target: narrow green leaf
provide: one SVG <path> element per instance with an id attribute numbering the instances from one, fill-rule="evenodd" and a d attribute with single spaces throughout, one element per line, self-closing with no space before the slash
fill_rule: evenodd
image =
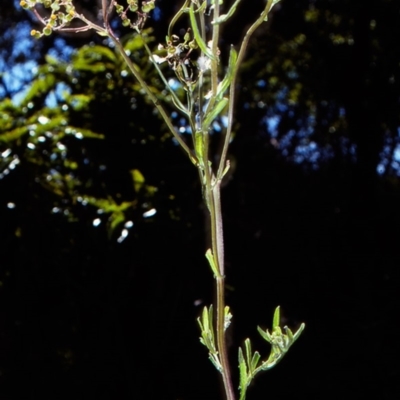
<path id="1" fill-rule="evenodd" d="M 204 329 L 201 318 L 199 317 L 198 316 L 197 321 L 201 331 L 202 333 L 204 330 Z M 202 341 L 201 337 L 200 340 Z"/>
<path id="2" fill-rule="evenodd" d="M 284 327 L 285 333 L 287 336 L 289 340 L 290 345 L 293 342 L 294 338 L 292 331 L 286 326 Z"/>
<path id="3" fill-rule="evenodd" d="M 245 395 L 248 383 L 247 368 L 246 363 L 244 359 L 243 354 L 241 347 L 239 347 L 239 351 L 238 358 L 239 362 L 240 382 L 240 386 L 239 386 L 241 394 L 240 398 L 241 400 L 245 399 Z"/>
<path id="4" fill-rule="evenodd" d="M 260 327 L 257 327 L 257 329 L 260 334 L 267 342 L 271 343 L 271 337 L 268 331 L 267 329 L 267 331 L 263 331 Z"/>
<path id="5" fill-rule="evenodd" d="M 202 315 L 202 319 L 204 330 L 204 331 L 208 331 L 209 330 L 209 326 L 208 311 L 207 307 L 205 306 L 203 309 Z"/>
<path id="6" fill-rule="evenodd" d="M 227 72 L 223 80 L 218 84 L 216 98 L 218 102 L 222 97 L 225 92 L 229 87 L 232 81 L 234 75 L 237 59 L 237 53 L 233 46 L 231 46 L 228 68 Z"/>
<path id="7" fill-rule="evenodd" d="M 222 367 L 219 360 L 217 356 L 213 355 L 210 354 L 209 357 L 210 360 L 217 370 L 218 371 L 222 373 Z"/>
<path id="8" fill-rule="evenodd" d="M 245 341 L 245 352 L 246 362 L 249 368 L 250 368 L 251 364 L 252 352 L 250 339 L 247 338 Z"/>
<path id="9" fill-rule="evenodd" d="M 253 355 L 251 362 L 251 364 L 250 368 L 251 372 L 255 371 L 258 365 L 258 363 L 260 359 L 260 354 L 256 351 Z"/>
<path id="10" fill-rule="evenodd" d="M 302 323 L 299 328 L 293 336 L 293 342 L 296 341 L 305 328 L 305 325 L 306 324 Z"/>
<path id="11" fill-rule="evenodd" d="M 280 321 L 280 306 L 278 306 L 275 310 L 273 320 L 272 331 L 276 330 L 275 329 L 275 328 L 279 327 Z"/>
<path id="12" fill-rule="evenodd" d="M 189 9 L 189 13 L 190 17 L 191 25 L 195 39 L 198 45 L 204 54 L 208 56 L 211 60 L 216 60 L 215 56 L 212 53 L 202 38 L 200 33 L 198 27 L 193 7 L 193 3 L 192 3 Z"/>
<path id="13" fill-rule="evenodd" d="M 228 98 L 224 97 L 213 107 L 213 109 L 206 114 L 204 119 L 202 129 L 207 130 L 212 123 L 220 113 L 224 110 L 228 103 Z"/>
<path id="14" fill-rule="evenodd" d="M 212 304 L 211 304 L 208 311 L 209 331 L 210 330 L 213 343 L 213 348 L 215 348 L 215 340 L 213 324 L 214 320 L 213 313 L 213 308 Z"/>
<path id="15" fill-rule="evenodd" d="M 216 277 L 218 277 L 220 275 L 216 265 L 215 262 L 213 254 L 211 249 L 208 249 L 206 253 L 206 257 L 215 276 Z"/>

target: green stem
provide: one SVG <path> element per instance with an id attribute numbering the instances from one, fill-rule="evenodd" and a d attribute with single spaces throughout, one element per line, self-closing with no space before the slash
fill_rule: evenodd
<path id="1" fill-rule="evenodd" d="M 225 327 L 225 287 L 224 264 L 224 252 L 223 229 L 220 190 L 221 181 L 217 179 L 214 183 L 210 182 L 212 187 L 208 186 L 207 190 L 209 197 L 211 226 L 212 248 L 214 258 L 219 274 L 216 278 L 217 306 L 216 329 L 217 343 L 217 347 L 222 368 L 222 377 L 227 400 L 235 400 L 235 394 L 232 382 L 226 342 Z M 212 180 L 216 180 L 214 176 Z"/>
<path id="2" fill-rule="evenodd" d="M 233 118 L 234 108 L 234 101 L 236 82 L 240 66 L 244 58 L 248 45 L 249 41 L 251 37 L 255 31 L 265 20 L 273 4 L 273 0 L 268 0 L 264 10 L 260 15 L 258 19 L 253 23 L 246 33 L 243 39 L 237 59 L 236 66 L 230 86 L 228 120 L 228 124 L 226 132 L 225 137 L 224 143 L 217 174 L 217 178 L 221 178 L 224 170 L 226 166 L 226 161 L 227 153 L 232 133 Z"/>
<path id="3" fill-rule="evenodd" d="M 118 38 L 116 37 L 108 23 L 106 23 L 106 30 L 108 35 L 111 39 L 115 45 L 117 50 L 123 58 L 128 67 L 143 89 L 150 100 L 151 100 L 158 111 L 172 134 L 179 144 L 187 154 L 191 161 L 195 164 L 199 163 L 198 162 L 197 158 L 186 144 L 181 137 L 176 131 L 171 121 L 169 116 L 161 104 L 158 99 L 152 92 L 150 88 L 144 80 L 140 74 L 140 73 L 128 56 Z"/>
<path id="4" fill-rule="evenodd" d="M 217 306 L 216 328 L 217 342 L 217 347 L 222 368 L 222 377 L 226 398 L 228 400 L 235 400 L 235 394 L 232 382 L 226 342 L 225 327 L 225 287 L 224 264 L 224 253 L 223 230 L 220 189 L 221 183 L 221 179 L 209 173 L 205 175 L 210 208 L 212 248 L 214 258 L 219 274 L 216 278 Z M 212 38 L 211 53 L 215 56 L 211 61 L 211 90 L 212 94 L 207 110 L 213 107 L 216 96 L 218 84 L 218 59 L 219 25 L 215 24 L 212 30 Z M 214 2 L 214 10 L 213 15 L 214 19 L 218 19 L 220 11 L 218 0 Z M 208 164 L 206 168 L 208 171 Z"/>

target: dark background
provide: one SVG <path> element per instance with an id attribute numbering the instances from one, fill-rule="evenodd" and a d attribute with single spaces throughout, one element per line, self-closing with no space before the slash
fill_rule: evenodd
<path id="1" fill-rule="evenodd" d="M 122 78 L 123 62 L 109 60 L 95 45 L 107 44 L 94 35 L 55 35 L 36 41 L 29 38 L 30 29 L 39 27 L 32 16 L 5 0 L 0 7 L 1 128 L 0 135 L 0 399 L 36 399 L 222 399 L 218 377 L 200 343 L 196 320 L 203 306 L 213 302 L 213 278 L 203 254 L 206 248 L 205 212 L 195 169 L 173 142 L 130 76 Z M 283 0 L 252 40 L 238 86 L 237 121 L 230 156 L 233 174 L 223 193 L 228 294 L 226 299 L 234 314 L 229 339 L 233 370 L 237 364 L 237 348 L 249 336 L 262 355 L 268 355 L 268 345 L 259 338 L 255 326 L 270 327 L 275 306 L 282 306 L 282 322 L 295 330 L 304 320 L 307 329 L 278 367 L 257 377 L 248 394 L 248 399 L 398 399 L 400 395 L 399 328 L 400 134 L 399 110 L 400 90 L 400 3 L 396 0 L 359 1 L 355 0 Z M 231 23 L 224 28 L 221 49 L 223 58 L 230 43 L 236 44 L 262 8 L 263 1 L 244 1 Z M 154 46 L 164 38 L 166 26 L 176 8 L 174 1 L 159 0 L 155 16 L 146 25 L 154 27 Z M 43 115 L 54 122 L 60 115 L 72 126 L 104 135 L 103 139 L 85 137 L 79 141 L 59 124 L 42 132 L 31 126 Z M 140 48 L 132 55 L 162 97 L 162 86 L 153 75 Z M 78 97 L 63 99 L 58 83 L 63 81 L 71 95 L 86 95 L 82 106 L 76 105 Z M 130 170 L 141 170 L 146 184 L 136 192 Z M 80 1 L 81 6 L 96 19 L 96 1 Z M 91 46 L 71 61 L 71 52 L 90 42 Z M 112 213 L 110 204 L 129 204 L 126 210 Z M 46 53 L 58 58 L 57 64 L 46 64 Z M 142 214 L 154 207 L 158 212 L 150 218 Z M 98 217 L 102 223 L 96 227 L 92 223 Z M 84 54 L 89 54 L 88 64 L 83 63 Z M 124 228 L 128 236 L 120 239 Z"/>

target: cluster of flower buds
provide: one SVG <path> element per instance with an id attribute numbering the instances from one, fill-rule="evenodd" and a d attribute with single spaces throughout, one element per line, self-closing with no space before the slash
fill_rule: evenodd
<path id="1" fill-rule="evenodd" d="M 43 31 L 32 30 L 31 35 L 37 38 L 50 35 L 53 31 L 66 30 L 77 32 L 90 29 L 89 25 L 94 26 L 82 16 L 77 14 L 72 0 L 21 0 L 19 5 L 23 8 L 32 11 L 38 19 L 44 26 Z M 125 0 L 125 5 L 121 5 L 117 1 L 112 0 L 111 6 L 113 6 L 117 14 L 120 16 L 123 26 L 129 26 L 138 30 L 142 29 L 149 13 L 155 8 L 155 0 L 142 1 L 139 7 L 139 0 Z M 68 26 L 74 18 L 80 18 L 85 24 L 77 28 L 68 28 Z M 128 12 L 137 14 L 137 19 L 135 23 L 128 16 Z M 39 12 L 40 6 L 48 11 L 45 18 Z"/>
<path id="2" fill-rule="evenodd" d="M 54 30 L 60 30 L 69 25 L 70 22 L 75 18 L 76 14 L 72 0 L 21 0 L 19 5 L 25 9 L 33 11 L 38 18 L 44 25 L 42 32 L 35 30 L 31 30 L 31 35 L 37 38 L 39 38 L 44 35 L 49 36 Z M 37 12 L 36 7 L 38 5 L 42 5 L 46 9 L 50 9 L 50 14 L 48 17 L 44 18 Z"/>
<path id="3" fill-rule="evenodd" d="M 145 22 L 147 18 L 148 13 L 152 11 L 155 7 L 155 0 L 143 1 L 140 8 L 139 5 L 139 0 L 127 0 L 127 6 L 119 5 L 116 0 L 114 3 L 115 9 L 118 15 L 120 15 L 123 26 L 129 26 L 135 28 L 142 29 Z M 137 21 L 133 22 L 128 16 L 128 12 L 133 12 L 137 14 Z"/>
<path id="4" fill-rule="evenodd" d="M 154 59 L 157 63 L 161 63 L 167 61 L 175 72 L 179 80 L 186 85 L 191 85 L 197 81 L 197 77 L 194 71 L 193 64 L 189 57 L 192 51 L 198 48 L 197 42 L 191 37 L 189 28 L 182 41 L 178 35 L 166 36 L 166 45 L 159 44 L 158 49 L 166 53 L 164 57 L 160 57 L 157 55 L 153 55 Z"/>

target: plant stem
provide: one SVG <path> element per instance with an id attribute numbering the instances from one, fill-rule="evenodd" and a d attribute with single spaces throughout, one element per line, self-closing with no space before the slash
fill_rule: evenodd
<path id="1" fill-rule="evenodd" d="M 221 371 L 225 394 L 227 400 L 235 400 L 235 394 L 232 382 L 226 342 L 225 327 L 225 287 L 224 264 L 224 253 L 223 230 L 220 189 L 222 180 L 216 179 L 214 175 L 209 172 L 205 174 L 206 178 L 206 186 L 205 191 L 207 198 L 206 202 L 209 204 L 209 212 L 211 231 L 212 251 L 215 265 L 218 272 L 216 279 L 216 346 L 218 351 L 219 359 L 222 369 Z"/>
<path id="2" fill-rule="evenodd" d="M 226 160 L 229 144 L 231 139 L 232 131 L 234 108 L 234 104 L 236 84 L 237 79 L 240 67 L 243 60 L 251 37 L 256 30 L 265 20 L 273 5 L 273 0 L 268 0 L 267 4 L 257 20 L 253 23 L 247 31 L 242 41 L 238 56 L 237 58 L 236 65 L 230 87 L 228 119 L 228 125 L 226 131 L 223 148 L 221 155 L 220 162 L 217 174 L 217 178 L 221 178 L 224 170 L 226 166 Z"/>
<path id="3" fill-rule="evenodd" d="M 109 36 L 115 45 L 118 51 L 123 58 L 127 65 L 130 70 L 134 76 L 139 82 L 141 86 L 160 114 L 172 134 L 182 148 L 187 154 L 192 162 L 197 165 L 196 157 L 181 137 L 176 131 L 172 123 L 170 118 L 165 110 L 157 98 L 152 92 L 150 88 L 144 80 L 137 69 L 128 56 L 119 40 L 115 35 L 109 25 L 107 25 L 107 32 Z"/>
<path id="4" fill-rule="evenodd" d="M 226 342 L 225 327 L 225 287 L 224 264 L 224 253 L 223 230 L 220 193 L 221 180 L 218 180 L 212 189 L 212 203 L 210 216 L 211 218 L 211 228 L 214 258 L 218 259 L 218 264 L 217 264 L 220 275 L 216 277 L 217 305 L 216 331 L 217 337 L 217 346 L 222 367 L 222 375 L 225 392 L 227 400 L 234 400 L 235 396 L 231 376 Z"/>
<path id="5" fill-rule="evenodd" d="M 206 176 L 207 191 L 209 196 L 211 227 L 212 245 L 212 250 L 219 274 L 216 278 L 217 306 L 216 326 L 217 346 L 220 361 L 222 368 L 222 377 L 226 398 L 228 400 L 235 400 L 235 394 L 232 382 L 227 348 L 225 330 L 225 287 L 224 254 L 223 228 L 220 190 L 222 177 L 213 175 L 211 179 L 209 172 Z M 208 108 L 213 106 L 217 92 L 218 80 L 218 60 L 219 24 L 215 24 L 212 30 L 212 40 L 211 49 L 215 59 L 211 61 L 211 87 L 212 95 L 209 103 Z M 213 15 L 214 19 L 218 19 L 219 15 L 219 0 L 214 2 L 214 10 Z"/>

